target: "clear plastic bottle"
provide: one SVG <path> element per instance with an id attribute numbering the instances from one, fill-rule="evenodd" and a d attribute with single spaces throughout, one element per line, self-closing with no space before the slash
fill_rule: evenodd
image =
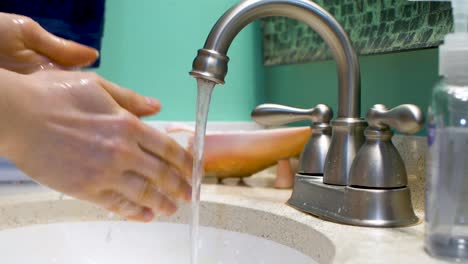
<path id="1" fill-rule="evenodd" d="M 468 257 L 468 85 L 460 85 L 448 83 L 447 80 L 443 80 L 435 87 L 430 112 L 430 126 L 428 166 L 426 212 L 426 249 L 431 255 L 459 259 Z"/>
<path id="2" fill-rule="evenodd" d="M 452 0 L 454 15 L 455 32 L 446 36 L 444 43 L 439 50 L 440 75 L 444 78 L 434 87 L 431 104 L 429 110 L 429 150 L 427 162 L 426 217 L 426 237 L 425 241 L 426 249 L 433 256 L 457 259 L 468 259 L 468 36 L 467 27 L 468 0 Z"/>

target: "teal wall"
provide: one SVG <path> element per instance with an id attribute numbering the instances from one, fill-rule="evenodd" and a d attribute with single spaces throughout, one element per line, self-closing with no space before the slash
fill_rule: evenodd
<path id="1" fill-rule="evenodd" d="M 196 88 L 195 81 L 188 74 L 197 50 L 202 47 L 212 25 L 237 0 L 212 0 L 176 1 L 142 0 L 138 1 L 118 0 L 108 0 L 106 7 L 105 35 L 103 40 L 102 63 L 98 72 L 105 77 L 117 83 L 132 89 L 142 94 L 157 98 L 163 103 L 163 110 L 160 115 L 151 118 L 161 120 L 193 120 L 195 115 Z M 228 52 L 231 58 L 230 67 L 226 85 L 215 88 L 210 113 L 210 120 L 248 120 L 251 109 L 259 102 L 264 101 L 263 88 L 263 73 L 259 24 L 249 25 L 236 39 Z"/>
<path id="2" fill-rule="evenodd" d="M 152 118 L 160 120 L 194 120 L 196 90 L 195 82 L 188 74 L 197 49 L 201 48 L 211 27 L 223 12 L 238 1 L 236 0 L 158 1 L 150 0 L 142 0 L 137 3 L 125 0 L 108 0 L 107 6 L 105 32 L 102 54 L 102 65 L 98 72 L 110 80 L 130 88 L 142 94 L 152 96 L 162 100 L 163 110 L 161 114 Z M 337 86 L 335 63 L 331 61 L 294 65 L 267 67 L 262 67 L 261 31 L 258 23 L 249 26 L 236 38 L 229 53 L 231 59 L 226 85 L 217 87 L 214 92 L 210 114 L 210 120 L 248 120 L 251 109 L 259 103 L 270 102 L 285 104 L 298 107 L 311 107 L 318 103 L 328 103 L 336 112 Z M 382 103 L 390 107 L 404 103 L 414 103 L 426 110 L 431 88 L 437 79 L 437 49 L 424 50 L 384 55 L 365 56 L 360 58 L 362 78 L 362 116 L 373 104 Z"/>
<path id="3" fill-rule="evenodd" d="M 381 103 L 391 107 L 405 103 L 412 103 L 418 105 L 425 113 L 429 100 L 432 87 L 438 79 L 438 54 L 436 49 L 414 51 L 382 55 L 364 56 L 360 57 L 362 91 L 361 116 L 365 116 L 369 108 L 374 104 Z M 265 70 L 266 101 L 275 103 L 286 104 L 291 106 L 311 108 L 318 103 L 326 103 L 333 107 L 335 114 L 337 109 L 337 84 L 336 67 L 334 61 L 327 61 L 298 65 L 293 65 L 269 67 Z"/>

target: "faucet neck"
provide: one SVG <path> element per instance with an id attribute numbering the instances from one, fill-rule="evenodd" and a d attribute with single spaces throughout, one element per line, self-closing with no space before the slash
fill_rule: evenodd
<path id="1" fill-rule="evenodd" d="M 195 59 L 191 75 L 197 78 L 204 78 L 220 84 L 224 84 L 224 78 L 227 72 L 227 52 L 234 38 L 244 27 L 256 19 L 273 16 L 283 16 L 302 21 L 318 32 L 328 45 L 337 64 L 338 80 L 338 118 L 360 118 L 360 68 L 358 58 L 350 40 L 344 29 L 340 25 L 329 13 L 318 5 L 308 0 L 247 0 L 240 3 L 229 10 L 221 17 L 213 28 L 208 37 L 203 50 L 199 50 L 199 56 Z"/>

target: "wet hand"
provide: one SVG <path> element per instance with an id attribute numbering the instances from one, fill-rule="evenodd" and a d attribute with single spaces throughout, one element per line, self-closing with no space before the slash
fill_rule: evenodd
<path id="1" fill-rule="evenodd" d="M 70 41 L 60 38 L 48 32 L 37 23 L 28 17 L 17 15 L 4 13 L 0 13 L 0 68 L 2 68 L 20 73 L 30 73 L 46 67 L 74 68 L 87 66 L 95 62 L 98 57 L 98 53 L 95 49 Z"/>
<path id="2" fill-rule="evenodd" d="M 131 112 L 149 113 L 159 111 L 159 102 L 148 99 L 105 80 L 94 73 L 57 71 L 39 72 L 29 75 L 22 75 L 4 71 L 0 75 L 6 88 L 0 105 L 4 127 L 0 127 L 0 154 L 10 159 L 24 172 L 40 183 L 71 196 L 95 203 L 109 210 L 127 218 L 140 221 L 150 221 L 155 215 L 164 214 L 168 215 L 176 212 L 176 201 L 189 201 L 191 196 L 190 182 L 192 161 L 191 155 L 165 134 L 151 128 L 142 122 Z M 22 86 L 21 89 L 7 89 L 13 86 Z"/>

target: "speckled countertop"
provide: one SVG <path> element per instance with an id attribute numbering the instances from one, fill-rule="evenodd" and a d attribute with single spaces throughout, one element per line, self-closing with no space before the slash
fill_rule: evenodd
<path id="1" fill-rule="evenodd" d="M 371 228 L 357 227 L 333 223 L 300 212 L 284 204 L 291 195 L 291 190 L 278 190 L 271 188 L 275 172 L 270 169 L 246 179 L 243 184 L 238 184 L 237 180 L 226 180 L 223 185 L 216 184 L 216 179 L 206 179 L 202 188 L 201 224 L 229 230 L 242 232 L 266 238 L 296 249 L 310 256 L 320 263 L 442 263 L 426 255 L 423 247 L 424 231 L 423 223 L 403 228 Z M 108 220 L 108 213 L 92 205 L 66 197 L 40 186 L 31 183 L 27 184 L 0 184 L 0 230 L 34 224 L 61 222 Z M 411 151 L 400 150 L 407 163 L 410 187 L 412 191 L 413 203 L 417 215 L 422 219 L 423 213 L 423 172 L 424 164 L 420 164 L 420 158 Z M 161 221 L 186 223 L 191 211 L 187 205 L 181 205 L 180 209 L 173 217 L 157 219 Z M 402 143 L 395 142 L 397 146 L 409 147 L 408 142 Z"/>
<path id="2" fill-rule="evenodd" d="M 406 228 L 386 229 L 355 227 L 328 222 L 300 212 L 284 204 L 291 194 L 291 190 L 276 190 L 269 187 L 273 180 L 273 175 L 267 171 L 246 180 L 244 185 L 239 185 L 235 180 L 229 180 L 223 185 L 214 184 L 215 180 L 207 180 L 202 189 L 202 199 L 201 224 L 210 226 L 247 233 L 276 241 L 296 249 L 312 257 L 320 263 L 438 263 L 423 251 L 423 223 Z M 7 185 L 0 185 L 0 229 L 36 224 L 71 221 L 83 221 L 108 220 L 108 213 L 89 204 L 65 197 L 39 186 L 33 184 Z M 174 217 L 158 219 L 159 221 L 186 222 L 190 213 L 188 206 L 183 206 Z M 422 217 L 422 210 L 417 210 L 418 216 Z"/>

